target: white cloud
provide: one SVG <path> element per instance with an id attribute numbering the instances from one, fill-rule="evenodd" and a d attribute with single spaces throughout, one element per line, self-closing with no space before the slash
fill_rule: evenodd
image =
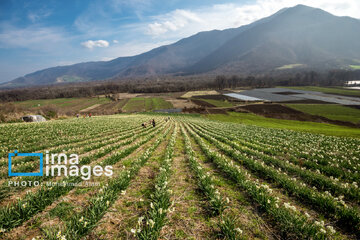
<path id="1" fill-rule="evenodd" d="M 237 27 L 251 23 L 257 20 L 271 15 L 283 8 L 288 7 L 292 7 L 298 4 L 301 4 L 322 9 L 338 16 L 350 16 L 356 18 L 360 18 L 360 1 L 356 0 L 319 0 L 315 1 L 311 0 L 256 0 L 255 2 L 247 4 L 230 3 L 226 4 L 216 4 L 209 7 L 189 10 L 179 9 L 162 15 L 154 16 L 152 22 L 147 24 L 146 33 L 154 37 L 166 39 L 172 38 L 172 39 L 185 37 L 196 33 L 200 31 L 204 31 L 216 29 L 222 30 L 223 29 Z"/>
<path id="2" fill-rule="evenodd" d="M 159 21 L 155 21 L 154 23 L 151 23 L 147 26 L 149 26 L 148 33 L 151 35 L 158 35 L 163 34 L 170 31 L 176 31 L 192 23 L 203 23 L 202 19 L 195 13 L 188 10 L 184 10 L 178 9 L 162 16 L 158 16 Z"/>
<path id="3" fill-rule="evenodd" d="M 92 48 L 98 47 L 105 48 L 109 46 L 109 42 L 108 42 L 104 40 L 97 40 L 95 41 L 91 40 L 87 40 L 89 41 L 82 42 L 81 45 L 89 49 L 94 49 Z"/>
<path id="4" fill-rule="evenodd" d="M 68 38 L 64 37 L 65 35 L 64 31 L 60 28 L 52 27 L 40 27 L 36 25 L 32 25 L 28 27 L 24 28 L 18 28 L 8 24 L 2 24 L 0 27 L 0 46 L 3 48 L 23 48 L 42 52 L 47 51 L 54 51 L 54 46 L 60 46 L 64 47 L 67 43 Z"/>
<path id="5" fill-rule="evenodd" d="M 29 20 L 34 23 L 39 21 L 50 16 L 52 13 L 52 11 L 50 10 L 45 9 L 41 9 L 37 11 L 32 11 L 28 12 L 28 16 L 27 14 Z"/>
<path id="6" fill-rule="evenodd" d="M 101 57 L 101 59 L 99 60 L 104 61 L 110 61 L 114 59 L 113 57 Z"/>
<path id="7" fill-rule="evenodd" d="M 102 56 L 97 58 L 100 60 L 109 60 L 119 57 L 132 56 L 146 52 L 155 48 L 158 47 L 172 43 L 172 41 L 164 41 L 152 42 L 150 43 L 146 41 L 132 41 L 130 42 L 129 42 L 113 45 L 101 52 Z"/>
<path id="8" fill-rule="evenodd" d="M 118 42 L 120 41 L 116 40 L 111 41 L 115 44 L 120 43 Z"/>

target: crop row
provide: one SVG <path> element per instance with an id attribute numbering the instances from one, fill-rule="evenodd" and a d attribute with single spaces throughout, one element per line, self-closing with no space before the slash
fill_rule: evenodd
<path id="1" fill-rule="evenodd" d="M 224 134 L 219 134 L 220 132 L 219 130 L 217 134 L 206 131 L 205 128 L 198 127 L 196 128 L 204 132 L 205 130 L 207 135 L 212 137 L 230 146 L 238 151 L 245 156 L 255 159 L 259 160 L 270 166 L 275 167 L 285 172 L 290 175 L 301 178 L 304 182 L 313 186 L 321 190 L 327 190 L 336 195 L 339 196 L 343 195 L 350 200 L 354 200 L 356 203 L 360 203 L 360 189 L 358 188 L 356 183 L 347 185 L 339 183 L 340 182 L 315 172 L 309 171 L 291 163 L 287 161 L 270 156 L 264 154 L 264 153 L 244 147 L 239 145 Z"/>
<path id="2" fill-rule="evenodd" d="M 160 231 L 166 222 L 166 216 L 171 204 L 170 198 L 172 193 L 168 186 L 169 179 L 172 173 L 171 169 L 173 157 L 174 147 L 178 129 L 176 124 L 171 137 L 166 148 L 164 157 L 162 161 L 159 169 L 160 171 L 157 176 L 155 180 L 155 186 L 151 195 L 150 200 L 150 207 L 145 215 L 138 219 L 138 224 L 136 229 L 131 230 L 138 239 L 149 240 L 157 240 L 160 234 Z"/>
<path id="3" fill-rule="evenodd" d="M 65 194 L 75 187 L 74 183 L 78 183 L 83 180 L 79 177 L 65 177 L 64 179 L 58 181 L 54 183 L 55 187 L 51 186 L 52 187 L 45 186 L 41 187 L 37 192 L 33 193 L 29 193 L 22 199 L 20 199 L 15 203 L 9 206 L 4 207 L 0 209 L 0 229 L 8 230 L 15 227 L 20 225 L 36 213 L 42 211 L 45 207 L 49 205 L 60 196 Z M 102 165 L 106 165 L 110 164 L 112 165 L 116 163 L 133 152 L 138 148 L 144 144 L 149 141 L 155 136 L 157 132 L 161 131 L 165 126 L 165 124 L 162 128 L 158 129 L 155 133 L 149 134 L 143 139 L 134 143 L 134 144 L 110 156 L 102 161 Z M 81 164 L 87 164 L 88 158 L 85 163 L 81 161 Z M 66 187 L 59 187 L 64 185 Z"/>
<path id="4" fill-rule="evenodd" d="M 210 142 L 230 157 L 237 160 L 245 167 L 263 178 L 268 179 L 279 185 L 281 187 L 287 192 L 295 197 L 300 201 L 306 203 L 317 211 L 322 213 L 329 217 L 336 219 L 339 225 L 345 226 L 353 231 L 354 233 L 359 234 L 360 218 L 358 210 L 348 205 L 340 198 L 336 198 L 327 193 L 321 193 L 314 189 L 303 184 L 295 179 L 290 177 L 286 174 L 270 166 L 265 165 L 264 163 L 247 157 L 227 145 L 223 144 L 214 138 L 199 131 L 195 132 Z"/>
<path id="5" fill-rule="evenodd" d="M 241 144 L 247 147 L 266 154 L 272 156 L 283 156 L 289 160 L 292 164 L 298 165 L 302 168 L 312 170 L 318 173 L 321 173 L 330 177 L 335 181 L 343 180 L 359 182 L 360 178 L 360 173 L 356 171 L 356 165 L 359 166 L 359 160 L 353 155 L 354 163 L 350 163 L 345 160 L 346 166 L 343 166 L 344 164 L 339 163 L 338 157 L 323 157 L 319 160 L 312 156 L 306 156 L 303 151 L 300 153 L 297 151 L 292 151 L 288 150 L 286 151 L 277 149 L 276 150 L 277 146 L 269 146 L 263 143 L 267 139 L 263 139 L 261 143 L 252 139 L 250 141 L 239 137 L 234 136 L 234 131 L 227 131 L 223 129 L 225 128 L 221 128 L 228 138 Z M 219 128 L 214 129 L 213 126 L 206 126 L 208 130 L 214 132 L 218 132 Z M 350 149 L 347 149 L 347 152 L 354 152 Z M 348 184 L 344 183 L 345 187 Z M 347 158 L 351 160 L 351 157 Z"/>
<path id="6" fill-rule="evenodd" d="M 64 236 L 69 240 L 73 239 L 75 240 L 79 239 L 95 226 L 98 221 L 100 220 L 107 210 L 115 201 L 119 197 L 119 193 L 126 194 L 126 189 L 129 185 L 130 181 L 136 176 L 141 168 L 151 156 L 154 151 L 163 140 L 170 130 L 169 127 L 165 132 L 161 134 L 149 148 L 145 150 L 143 154 L 139 158 L 132 162 L 131 167 L 127 170 L 120 172 L 119 176 L 111 180 L 94 196 L 90 199 L 87 207 L 81 212 L 71 217 L 71 219 L 65 222 L 65 229 L 63 234 L 59 234 Z M 48 236 L 49 239 L 57 239 L 58 232 L 56 235 Z"/>
<path id="7" fill-rule="evenodd" d="M 240 167 L 236 166 L 233 162 L 223 157 L 219 152 L 211 150 L 208 145 L 204 142 L 200 136 L 187 126 L 188 131 L 200 147 L 208 159 L 213 162 L 220 169 L 232 180 L 247 192 L 254 202 L 255 201 L 266 213 L 268 213 L 281 228 L 282 233 L 289 238 L 296 238 L 301 239 L 305 238 L 322 239 L 326 239 L 327 236 L 334 234 L 334 230 L 331 228 L 326 228 L 320 223 L 311 220 L 302 214 L 293 206 L 289 203 L 285 203 L 281 205 L 278 198 L 272 195 L 272 189 L 267 185 L 260 184 L 251 180 L 247 174 L 242 171 Z M 213 144 L 217 143 L 211 142 Z"/>

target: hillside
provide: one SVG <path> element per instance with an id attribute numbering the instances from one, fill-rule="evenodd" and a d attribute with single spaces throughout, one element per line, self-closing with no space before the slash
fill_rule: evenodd
<path id="1" fill-rule="evenodd" d="M 102 80 L 112 78 L 151 76 L 170 74 L 235 74 L 239 73 L 248 74 L 287 70 L 296 68 L 317 69 L 351 68 L 358 65 L 360 57 L 360 21 L 349 17 L 338 17 L 319 9 L 299 5 L 294 7 L 284 9 L 267 18 L 262 19 L 251 24 L 232 29 L 207 31 L 199 33 L 169 45 L 163 46 L 142 54 L 130 57 L 122 57 L 109 61 L 80 63 L 68 66 L 60 66 L 35 72 L 0 85 L 0 87 L 10 87 L 36 85 L 55 84 L 65 82 Z"/>

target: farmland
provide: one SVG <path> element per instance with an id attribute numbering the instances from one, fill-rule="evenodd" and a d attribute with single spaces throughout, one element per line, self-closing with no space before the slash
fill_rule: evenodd
<path id="1" fill-rule="evenodd" d="M 162 98 L 158 98 L 154 97 L 153 98 L 135 97 L 137 98 L 132 98 L 127 102 L 123 108 L 124 111 L 129 112 L 148 111 L 153 110 L 164 109 L 168 109 L 173 107 L 171 103 L 166 101 Z"/>
<path id="2" fill-rule="evenodd" d="M 360 142 L 359 138 L 339 137 L 211 120 L 195 115 L 180 115 L 144 114 L 121 114 L 115 115 L 51 121 L 40 123 L 17 123 L 0 125 L 0 233 L 2 239 L 185 239 L 358 239 L 360 235 L 360 190 L 358 184 L 360 176 Z M 77 153 L 80 159 L 79 166 L 113 166 L 112 177 L 92 175 L 90 181 L 74 176 L 23 176 L 8 178 L 7 173 L 7 154 L 16 150 L 23 152 Z M 13 160 L 13 172 L 37 172 L 40 164 L 31 157 Z M 44 183 L 39 185 L 9 186 L 9 181 Z M 144 128 L 140 124 L 155 118 L 156 126 Z M 62 183 L 50 186 L 47 182 Z"/>
<path id="3" fill-rule="evenodd" d="M 287 106 L 303 112 L 315 115 L 317 115 L 325 117 L 329 119 L 345 121 L 347 121 L 355 123 L 359 123 L 360 121 L 360 110 L 358 109 L 348 107 L 339 105 L 335 105 L 315 104 L 288 104 Z"/>

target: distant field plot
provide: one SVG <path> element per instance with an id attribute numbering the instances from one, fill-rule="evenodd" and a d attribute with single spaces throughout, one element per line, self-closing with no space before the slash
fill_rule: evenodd
<path id="1" fill-rule="evenodd" d="M 161 109 L 168 109 L 173 108 L 173 105 L 169 102 L 166 101 L 162 98 L 149 98 L 137 97 L 131 99 L 127 102 L 123 108 L 124 111 L 129 112 L 134 112 L 149 111 Z"/>
<path id="2" fill-rule="evenodd" d="M 359 96 L 360 98 L 360 91 L 358 90 L 352 90 L 339 87 L 335 88 L 325 87 L 305 86 L 303 87 L 287 87 L 285 88 L 293 89 L 311 91 L 315 91 L 320 92 L 333 94 L 337 94 L 351 96 Z"/>
<path id="3" fill-rule="evenodd" d="M 190 91 L 181 96 L 183 98 L 190 98 L 195 96 L 208 95 L 216 95 L 220 94 L 218 92 L 214 90 L 209 90 L 211 91 Z"/>
<path id="4" fill-rule="evenodd" d="M 264 127 L 270 128 L 287 129 L 291 130 L 323 134 L 327 135 L 340 136 L 355 137 L 360 138 L 360 129 L 352 128 L 348 127 L 329 124 L 311 122 L 307 122 L 291 120 L 284 120 L 280 119 L 268 118 L 250 113 L 237 113 L 231 112 L 227 115 L 219 114 L 211 114 L 204 116 L 207 118 L 213 120 L 227 122 L 239 123 Z"/>
<path id="5" fill-rule="evenodd" d="M 360 65 L 350 65 L 351 68 L 357 70 L 359 70 L 360 69 Z"/>
<path id="6" fill-rule="evenodd" d="M 360 121 L 360 110 L 353 108 L 348 107 L 339 105 L 325 104 L 290 104 L 286 105 L 288 106 L 299 111 L 311 114 L 325 117 L 329 119 L 335 120 L 346 121 L 355 123 L 359 123 Z"/>
<path id="7" fill-rule="evenodd" d="M 81 107 L 86 106 L 85 108 L 96 104 L 104 104 L 109 102 L 112 100 L 102 97 L 104 98 L 66 98 L 48 99 L 30 100 L 18 102 L 14 103 L 17 104 L 21 106 L 29 108 L 50 105 L 55 105 L 59 107 L 63 107 L 80 106 L 81 104 Z"/>
<path id="8" fill-rule="evenodd" d="M 217 107 L 230 107 L 235 106 L 231 103 L 226 101 L 219 100 L 209 99 L 201 99 L 201 100 L 211 104 Z"/>
<path id="9" fill-rule="evenodd" d="M 275 69 L 280 70 L 291 69 L 301 67 L 306 65 L 303 64 L 287 64 L 289 65 L 284 65 Z"/>
<path id="10" fill-rule="evenodd" d="M 174 108 L 173 107 L 173 105 L 169 102 L 165 100 L 162 98 L 151 98 L 152 107 L 151 110 L 166 109 Z"/>
<path id="11" fill-rule="evenodd" d="M 146 106 L 145 104 L 145 100 L 146 99 L 138 97 L 140 98 L 133 98 L 129 100 L 123 108 L 123 110 L 128 112 L 135 111 L 145 111 Z"/>

